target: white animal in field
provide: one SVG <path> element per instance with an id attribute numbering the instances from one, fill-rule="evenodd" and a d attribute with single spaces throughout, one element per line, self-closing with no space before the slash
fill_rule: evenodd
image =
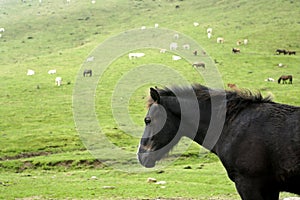
<path id="1" fill-rule="evenodd" d="M 220 37 L 217 38 L 217 43 L 224 43 L 224 38 Z"/>
<path id="2" fill-rule="evenodd" d="M 157 28 L 159 27 L 159 24 L 155 23 L 154 27 Z"/>
<path id="3" fill-rule="evenodd" d="M 275 81 L 274 78 L 270 78 L 270 77 L 264 80 L 267 82 L 274 82 Z"/>
<path id="4" fill-rule="evenodd" d="M 129 53 L 129 55 L 128 55 L 130 60 L 134 58 L 139 58 L 145 56 L 145 53 Z"/>
<path id="5" fill-rule="evenodd" d="M 176 61 L 181 59 L 181 57 L 179 56 L 173 55 L 172 58 L 172 60 Z"/>
<path id="6" fill-rule="evenodd" d="M 54 70 L 50 70 L 49 69 L 48 74 L 56 74 L 56 69 L 52 69 Z"/>
<path id="7" fill-rule="evenodd" d="M 212 28 L 207 28 L 207 33 L 212 33 Z"/>
<path id="8" fill-rule="evenodd" d="M 195 27 L 199 26 L 199 23 L 198 22 L 194 22 L 193 24 Z"/>
<path id="9" fill-rule="evenodd" d="M 0 34 L 0 39 L 2 36 L 2 34 Z"/>
<path id="10" fill-rule="evenodd" d="M 62 82 L 62 78 L 60 77 L 56 77 L 55 81 L 55 85 L 60 86 L 61 86 Z"/>
<path id="11" fill-rule="evenodd" d="M 178 46 L 178 44 L 174 42 L 170 44 L 170 50 L 177 50 Z"/>
<path id="12" fill-rule="evenodd" d="M 165 49 L 160 49 L 160 53 L 166 53 L 167 50 Z"/>
<path id="13" fill-rule="evenodd" d="M 94 56 L 90 56 L 92 57 L 87 58 L 87 60 L 85 61 L 90 62 L 94 61 Z"/>
<path id="14" fill-rule="evenodd" d="M 142 26 L 141 29 L 141 30 L 145 30 L 146 28 L 146 26 Z"/>
<path id="15" fill-rule="evenodd" d="M 97 2 L 94 0 L 92 0 L 91 3 L 94 4 Z"/>
<path id="16" fill-rule="evenodd" d="M 188 50 L 190 49 L 190 45 L 188 44 L 184 44 L 183 47 L 183 49 Z"/>
<path id="17" fill-rule="evenodd" d="M 2 26 L 0 29 L 0 32 L 5 32 L 5 30 Z"/>
<path id="18" fill-rule="evenodd" d="M 245 44 L 243 45 L 247 45 L 248 43 L 248 39 L 244 39 L 243 43 Z"/>
<path id="19" fill-rule="evenodd" d="M 30 69 L 27 70 L 27 75 L 30 76 L 34 75 L 35 73 L 35 71 Z"/>
<path id="20" fill-rule="evenodd" d="M 212 33 L 207 33 L 208 40 L 209 39 L 212 37 Z"/>
<path id="21" fill-rule="evenodd" d="M 72 0 L 67 0 L 67 3 L 70 3 L 71 1 Z"/>
<path id="22" fill-rule="evenodd" d="M 179 39 L 179 34 L 174 34 L 173 38 L 175 39 Z"/>

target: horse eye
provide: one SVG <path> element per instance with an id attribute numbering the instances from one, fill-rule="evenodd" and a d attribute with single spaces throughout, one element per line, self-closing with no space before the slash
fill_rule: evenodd
<path id="1" fill-rule="evenodd" d="M 151 118 L 150 117 L 146 117 L 144 120 L 145 124 L 147 125 L 151 123 Z"/>

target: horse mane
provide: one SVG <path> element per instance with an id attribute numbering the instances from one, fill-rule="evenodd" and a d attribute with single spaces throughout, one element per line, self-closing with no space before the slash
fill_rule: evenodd
<path id="1" fill-rule="evenodd" d="M 194 84 L 190 86 L 177 86 L 167 87 L 160 89 L 156 88 L 158 92 L 161 97 L 168 96 L 177 96 L 174 94 L 179 94 L 184 97 L 189 95 L 193 90 L 198 100 L 204 102 L 210 102 L 211 98 L 216 97 L 224 97 L 225 94 L 227 98 L 220 98 L 226 100 L 227 110 L 226 116 L 231 118 L 236 116 L 240 111 L 246 108 L 252 104 L 274 103 L 269 95 L 264 98 L 260 92 L 253 92 L 247 89 L 234 90 L 214 89 L 204 86 L 200 84 Z M 149 107 L 153 102 L 150 97 L 148 103 Z"/>

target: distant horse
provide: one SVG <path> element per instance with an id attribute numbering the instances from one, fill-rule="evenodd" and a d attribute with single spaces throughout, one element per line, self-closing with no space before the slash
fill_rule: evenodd
<path id="1" fill-rule="evenodd" d="M 292 84 L 292 79 L 293 79 L 292 75 L 283 75 L 278 79 L 278 83 L 279 85 L 282 79 L 282 83 L 284 84 L 288 83 L 285 81 L 289 80 L 289 84 Z"/>
<path id="2" fill-rule="evenodd" d="M 296 51 L 288 51 L 288 54 L 291 55 L 296 55 Z"/>
<path id="3" fill-rule="evenodd" d="M 88 75 L 91 76 L 92 76 L 92 70 L 90 69 L 85 69 L 83 73 L 83 75 L 84 77 Z"/>
<path id="4" fill-rule="evenodd" d="M 283 49 L 278 49 L 275 51 L 277 52 L 275 53 L 280 55 L 282 53 L 285 55 L 288 53 L 287 50 Z"/>
<path id="5" fill-rule="evenodd" d="M 232 52 L 235 53 L 240 53 L 240 49 L 238 48 L 232 48 Z"/>
<path id="6" fill-rule="evenodd" d="M 148 104 L 149 109 L 144 119 L 145 125 L 144 133 L 140 141 L 137 154 L 139 162 L 147 168 L 155 167 L 157 161 L 161 160 L 179 141 L 183 137 L 187 137 L 202 145 L 218 156 L 226 170 L 229 177 L 235 184 L 237 190 L 242 200 L 279 200 L 279 192 L 283 191 L 300 194 L 300 107 L 292 106 L 273 102 L 269 97 L 263 98 L 260 93 L 254 94 L 249 91 L 226 91 L 219 89 L 213 89 L 200 85 L 194 85 L 187 87 L 176 87 L 160 89 L 150 88 L 150 98 Z M 211 140 L 216 141 L 207 146 Z M 220 129 L 215 127 L 220 125 Z"/>
<path id="7" fill-rule="evenodd" d="M 196 62 L 192 64 L 192 66 L 197 68 L 200 67 L 206 68 L 205 67 L 205 63 L 203 62 Z"/>

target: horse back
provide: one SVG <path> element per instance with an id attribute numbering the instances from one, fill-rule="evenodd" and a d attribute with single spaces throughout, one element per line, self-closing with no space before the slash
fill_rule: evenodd
<path id="1" fill-rule="evenodd" d="M 230 177 L 233 181 L 240 175 L 252 177 L 267 177 L 279 186 L 279 184 L 282 191 L 289 191 L 285 189 L 289 184 L 294 186 L 296 181 L 299 185 L 300 169 L 300 108 L 291 106 L 273 103 L 262 103 L 264 104 L 251 105 L 242 111 L 231 121 L 226 123 L 222 134 L 215 148 L 216 153 L 220 158 Z M 300 193 L 298 189 L 290 192 Z"/>

